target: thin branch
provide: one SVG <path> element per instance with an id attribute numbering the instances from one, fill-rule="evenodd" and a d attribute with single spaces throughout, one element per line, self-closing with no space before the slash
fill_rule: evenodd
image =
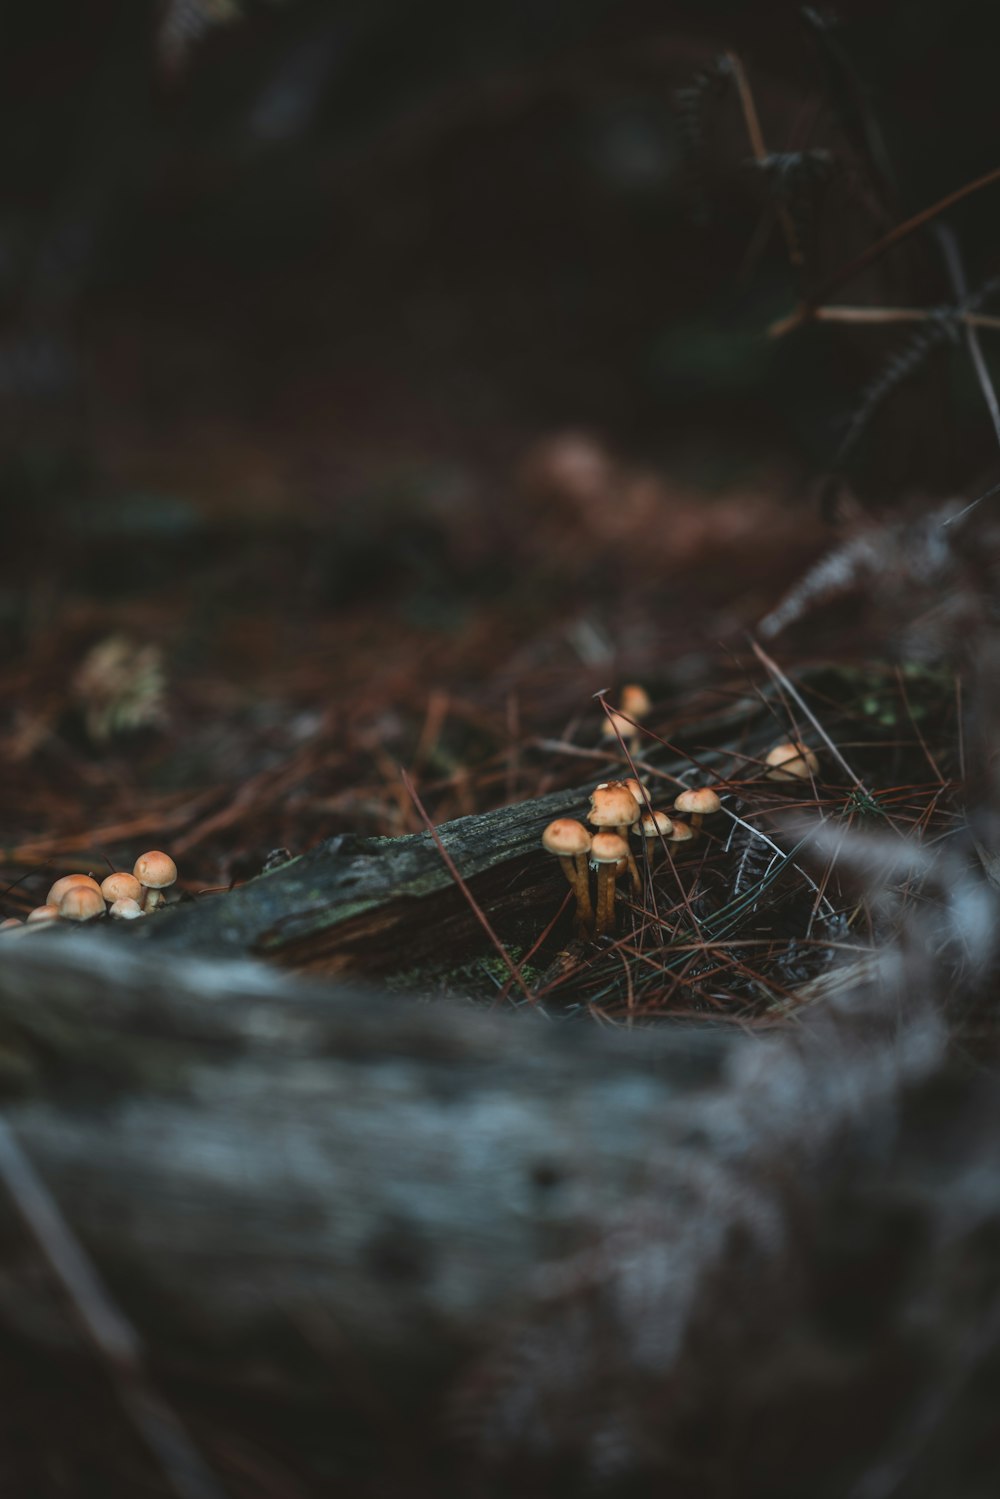
<path id="1" fill-rule="evenodd" d="M 818 322 L 833 322 L 851 324 L 893 324 L 903 322 L 926 322 L 939 313 L 941 309 L 871 307 L 840 304 L 817 307 L 813 313 L 813 319 Z M 1000 316 L 969 312 L 956 308 L 953 313 L 956 322 L 972 328 L 1000 330 Z"/>
<path id="2" fill-rule="evenodd" d="M 965 198 L 1000 180 L 1000 166 L 948 194 L 895 227 L 872 244 L 861 254 L 827 278 L 812 296 L 804 300 L 792 313 L 772 324 L 768 331 L 770 337 L 781 337 L 810 320 L 818 306 L 826 302 L 831 293 L 875 262 L 885 253 L 913 233 Z"/>

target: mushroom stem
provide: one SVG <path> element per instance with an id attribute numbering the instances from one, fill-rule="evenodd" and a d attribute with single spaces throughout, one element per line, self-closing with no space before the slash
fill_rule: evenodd
<path id="1" fill-rule="evenodd" d="M 585 854 L 575 856 L 567 855 L 560 856 L 560 862 L 568 882 L 573 890 L 576 901 L 578 925 L 583 933 L 590 933 L 594 924 L 594 912 L 592 907 Z"/>
<path id="2" fill-rule="evenodd" d="M 597 871 L 597 894 L 596 935 L 601 936 L 606 935 L 614 927 L 615 864 L 599 864 Z"/>
<path id="3" fill-rule="evenodd" d="M 637 894 L 641 893 L 642 885 L 641 878 L 636 860 L 629 842 L 629 835 L 632 828 L 629 824 L 618 826 L 617 831 L 626 843 L 628 865 L 633 891 Z"/>

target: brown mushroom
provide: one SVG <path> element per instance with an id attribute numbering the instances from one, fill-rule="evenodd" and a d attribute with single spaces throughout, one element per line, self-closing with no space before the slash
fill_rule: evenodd
<path id="1" fill-rule="evenodd" d="M 718 812 L 721 808 L 721 802 L 716 792 L 709 787 L 683 790 L 675 799 L 674 806 L 677 811 L 690 816 L 692 832 L 696 832 L 701 826 L 703 818 Z"/>
<path id="2" fill-rule="evenodd" d="M 643 844 L 647 857 L 651 862 L 654 849 L 653 840 L 660 840 L 669 838 L 673 831 L 674 823 L 666 812 L 659 810 L 655 810 L 642 816 L 633 830 L 643 839 Z"/>
<path id="3" fill-rule="evenodd" d="M 28 913 L 26 920 L 27 924 L 44 924 L 56 920 L 59 915 L 59 909 L 54 905 L 48 903 L 35 908 Z"/>
<path id="4" fill-rule="evenodd" d="M 634 890 L 642 888 L 638 868 L 627 840 L 630 828 L 639 818 L 640 808 L 635 796 L 626 783 L 618 780 L 600 784 L 592 794 L 588 821 L 598 829 L 613 829 L 623 838 Z"/>
<path id="5" fill-rule="evenodd" d="M 621 689 L 619 708 L 606 715 L 602 730 L 603 737 L 616 740 L 620 737 L 631 753 L 635 754 L 641 739 L 641 731 L 638 724 L 649 711 L 651 704 L 648 695 L 639 684 L 628 684 Z"/>
<path id="6" fill-rule="evenodd" d="M 58 908 L 66 892 L 75 885 L 82 884 L 100 891 L 100 884 L 90 876 L 80 873 L 74 873 L 62 877 L 56 880 L 48 894 L 47 903 Z"/>
<path id="7" fill-rule="evenodd" d="M 800 742 L 792 741 L 784 741 L 773 747 L 768 753 L 765 759 L 767 778 L 771 780 L 809 780 L 817 773 L 819 766 L 818 760 L 814 752 Z"/>
<path id="8" fill-rule="evenodd" d="M 619 861 L 626 858 L 630 852 L 626 841 L 620 834 L 613 832 L 597 832 L 592 839 L 590 858 L 597 870 L 596 935 L 606 935 L 614 926 L 614 902 L 616 873 Z"/>
<path id="9" fill-rule="evenodd" d="M 144 895 L 141 903 L 146 913 L 154 910 L 162 901 L 161 891 L 175 883 L 177 876 L 177 870 L 174 862 L 165 852 L 154 850 L 141 855 L 134 866 L 133 874 L 144 888 Z"/>
<path id="10" fill-rule="evenodd" d="M 551 822 L 545 829 L 542 836 L 542 843 L 545 850 L 559 858 L 564 872 L 576 898 L 577 920 L 582 930 L 588 932 L 593 929 L 594 913 L 591 902 L 587 866 L 587 855 L 590 851 L 592 840 L 591 835 L 581 823 L 573 819 L 563 818 Z"/>
<path id="11" fill-rule="evenodd" d="M 105 903 L 99 888 L 95 889 L 88 885 L 80 883 L 70 887 L 63 896 L 58 909 L 59 916 L 64 919 L 81 922 L 91 920 L 105 914 Z"/>
<path id="12" fill-rule="evenodd" d="M 102 882 L 100 887 L 103 898 L 110 906 L 121 899 L 129 899 L 137 903 L 141 900 L 142 890 L 142 885 L 136 877 L 123 871 L 109 874 Z"/>

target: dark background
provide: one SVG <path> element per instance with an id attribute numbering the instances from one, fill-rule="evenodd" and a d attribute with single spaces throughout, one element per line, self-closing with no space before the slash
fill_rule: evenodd
<path id="1" fill-rule="evenodd" d="M 768 340 L 767 324 L 893 224 L 997 163 L 994 6 L 982 3 L 851 4 L 810 23 L 796 4 L 504 3 L 251 3 L 228 25 L 209 25 L 221 4 L 66 3 L 6 6 L 0 29 L 0 491 L 4 528 L 0 613 L 10 838 L 112 815 L 123 784 L 134 796 L 238 780 L 288 753 L 287 724 L 334 713 L 347 761 L 320 791 L 353 817 L 359 755 L 414 762 L 435 693 L 460 698 L 477 725 L 457 733 L 441 764 L 474 763 L 516 732 L 556 730 L 599 689 L 638 676 L 661 698 L 697 678 L 716 643 L 755 619 L 832 537 L 819 500 L 858 395 L 910 329 L 823 326 Z M 885 402 L 834 486 L 874 512 L 971 490 L 996 478 L 996 441 L 966 357 L 946 345 Z M 726 47 L 743 56 L 772 151 L 819 147 L 837 162 L 807 227 L 805 266 L 793 274 L 731 92 L 708 104 L 696 172 L 686 160 L 674 96 Z M 93 646 L 115 633 L 161 653 L 168 715 L 145 734 L 96 743 L 73 685 Z M 915 235 L 836 295 L 867 305 L 936 305 L 951 295 L 938 245 Z M 996 186 L 951 213 L 972 287 L 996 270 Z M 564 432 L 585 433 L 590 477 L 566 479 Z M 87 772 L 58 807 L 51 798 L 74 760 Z M 285 843 L 306 837 L 299 825 L 272 830 Z M 204 877 L 227 873 L 225 849 Z"/>

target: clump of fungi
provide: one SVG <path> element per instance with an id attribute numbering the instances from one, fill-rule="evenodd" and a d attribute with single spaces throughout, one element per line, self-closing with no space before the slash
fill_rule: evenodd
<path id="1" fill-rule="evenodd" d="M 709 788 L 680 792 L 674 806 L 691 817 L 690 824 L 653 807 L 645 787 L 635 778 L 601 783 L 591 794 L 588 820 L 595 830 L 592 836 L 577 820 L 563 818 L 549 824 L 542 835 L 543 848 L 561 860 L 567 879 L 576 894 L 577 926 L 582 935 L 606 936 L 613 930 L 616 878 L 629 870 L 634 891 L 642 890 L 638 866 L 628 840 L 631 833 L 641 838 L 647 854 L 646 863 L 651 870 L 653 839 L 674 847 L 693 839 L 702 819 L 722 809 L 717 792 Z M 590 868 L 597 872 L 597 902 L 592 906 L 587 872 L 588 852 Z"/>
<path id="2" fill-rule="evenodd" d="M 45 903 L 29 912 L 24 922 L 14 917 L 0 921 L 0 930 L 31 929 L 35 930 L 58 921 L 86 922 L 108 914 L 116 920 L 129 920 L 149 913 L 163 902 L 163 891 L 176 882 L 177 870 L 173 860 L 162 851 L 152 850 L 140 856 L 135 865 L 133 873 L 113 872 L 100 883 L 89 874 L 73 873 L 58 878 L 51 887 Z"/>

